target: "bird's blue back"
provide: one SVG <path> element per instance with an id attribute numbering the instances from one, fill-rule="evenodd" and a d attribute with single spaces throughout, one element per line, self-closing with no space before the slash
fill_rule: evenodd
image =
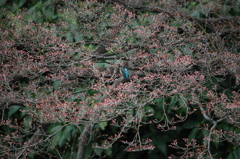
<path id="1" fill-rule="evenodd" d="M 127 68 L 125 68 L 121 70 L 122 75 L 127 79 L 129 79 L 129 73 Z"/>

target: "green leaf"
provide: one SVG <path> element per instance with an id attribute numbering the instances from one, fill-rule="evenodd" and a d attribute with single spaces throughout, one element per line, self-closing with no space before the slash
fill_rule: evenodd
<path id="1" fill-rule="evenodd" d="M 98 45 L 93 45 L 91 44 L 87 47 L 91 50 L 95 50 L 97 46 Z"/>
<path id="2" fill-rule="evenodd" d="M 83 41 L 83 35 L 79 33 L 75 34 L 75 38 L 74 36 L 76 42 Z"/>
<path id="3" fill-rule="evenodd" d="M 152 101 L 155 103 L 162 103 L 163 99 L 164 98 L 156 98 Z"/>
<path id="4" fill-rule="evenodd" d="M 26 130 L 30 130 L 32 121 L 32 117 L 28 116 L 26 116 L 23 121 L 24 129 Z"/>
<path id="5" fill-rule="evenodd" d="M 63 129 L 63 133 L 62 134 L 68 142 L 72 140 L 71 139 L 74 135 L 76 132 L 76 127 L 73 125 L 69 125 L 67 126 Z"/>
<path id="6" fill-rule="evenodd" d="M 177 99 L 177 95 L 173 95 L 175 96 L 170 97 L 170 107 L 176 106 Z"/>
<path id="7" fill-rule="evenodd" d="M 137 21 L 138 20 L 132 20 L 131 23 L 132 24 L 131 27 L 133 27 L 133 28 L 139 25 Z"/>
<path id="8" fill-rule="evenodd" d="M 105 35 L 106 33 L 106 31 L 100 31 L 98 34 L 100 37 Z"/>
<path id="9" fill-rule="evenodd" d="M 170 97 L 170 103 L 168 107 L 167 105 L 167 113 L 170 113 L 172 111 L 172 107 L 178 106 L 177 103 L 177 95 L 173 95 L 175 96 Z"/>
<path id="10" fill-rule="evenodd" d="M 55 124 L 50 126 L 51 127 L 49 131 L 49 133 L 54 135 L 51 139 L 52 143 L 51 141 L 52 144 L 51 147 L 53 148 L 57 146 L 58 145 L 61 147 L 62 146 L 66 143 L 66 139 L 63 132 L 62 125 L 59 125 Z M 53 133 L 57 132 L 55 131 L 59 131 L 55 134 Z M 60 131 L 57 130 L 61 129 Z"/>
<path id="11" fill-rule="evenodd" d="M 32 159 L 34 159 L 35 155 L 35 153 L 28 153 L 27 156 L 27 158 Z"/>
<path id="12" fill-rule="evenodd" d="M 112 158 L 112 148 L 110 148 L 102 150 L 104 151 L 104 154 L 106 154 Z"/>
<path id="13" fill-rule="evenodd" d="M 144 107 L 146 112 L 154 112 L 154 109 L 150 106 L 146 106 Z"/>
<path id="14" fill-rule="evenodd" d="M 191 132 L 189 136 L 188 135 L 188 139 L 196 139 L 197 135 L 199 131 L 199 128 L 194 128 Z"/>
<path id="15" fill-rule="evenodd" d="M 71 96 L 66 100 L 69 102 L 75 102 L 73 101 L 77 98 L 75 96 Z"/>
<path id="16" fill-rule="evenodd" d="M 26 1 L 27 0 L 19 0 L 17 4 L 17 5 L 19 8 L 23 6 Z"/>
<path id="17" fill-rule="evenodd" d="M 58 130 L 62 127 L 62 124 L 56 123 L 57 124 L 53 124 L 48 127 L 48 131 L 46 131 L 50 134 L 52 134 Z"/>
<path id="18" fill-rule="evenodd" d="M 100 121 L 99 126 L 101 129 L 101 130 L 105 130 L 105 129 L 107 126 L 107 122 L 101 122 Z"/>
<path id="19" fill-rule="evenodd" d="M 90 144 L 86 146 L 84 153 L 84 159 L 88 159 L 91 158 L 93 152 L 93 148 L 92 148 L 91 144 Z"/>
<path id="20" fill-rule="evenodd" d="M 185 55 L 190 55 L 188 56 L 193 57 L 193 50 L 192 50 L 188 47 L 183 47 L 179 50 Z"/>
<path id="21" fill-rule="evenodd" d="M 106 63 L 96 63 L 95 66 L 102 67 L 108 67 L 110 65 Z"/>
<path id="22" fill-rule="evenodd" d="M 54 81 L 53 84 L 53 86 L 55 90 L 59 90 L 61 85 L 61 81 Z"/>
<path id="23" fill-rule="evenodd" d="M 55 123 L 57 124 L 50 125 L 48 131 L 49 134 L 54 134 L 54 136 L 51 139 L 52 143 L 51 147 L 53 148 L 57 146 L 58 144 L 61 147 L 65 145 L 67 141 L 71 141 L 72 138 L 76 132 L 76 127 L 74 125 L 70 125 L 63 127 L 62 123 Z M 59 131 L 55 134 L 54 133 L 57 131 Z M 61 129 L 60 131 L 57 130 Z"/>
<path id="24" fill-rule="evenodd" d="M 6 2 L 8 0 L 1 0 L 0 2 L 0 6 L 3 6 Z"/>
<path id="25" fill-rule="evenodd" d="M 196 119 L 188 120 L 185 122 L 184 123 L 182 127 L 182 128 L 187 129 L 191 129 L 195 127 L 196 125 L 200 123 L 200 121 L 199 120 L 195 118 Z"/>
<path id="26" fill-rule="evenodd" d="M 67 141 L 65 136 L 64 135 L 62 131 L 60 131 L 59 134 L 58 145 L 61 147 L 66 144 L 66 140 Z M 58 134 L 58 133 L 57 132 L 57 134 Z"/>
<path id="27" fill-rule="evenodd" d="M 14 106 L 10 108 L 8 113 L 8 117 L 10 117 L 14 114 L 21 108 L 23 107 L 21 106 Z"/>
<path id="28" fill-rule="evenodd" d="M 222 80 L 220 78 L 212 77 L 209 78 L 211 79 L 207 79 L 209 80 L 205 83 L 204 84 L 203 86 L 207 87 L 209 89 L 213 89 L 213 85 L 214 87 L 217 83 L 218 85 L 219 80 Z"/>
<path id="29" fill-rule="evenodd" d="M 238 148 L 233 151 L 233 152 L 228 155 L 227 159 L 239 159 L 240 157 L 240 148 Z"/>
<path id="30" fill-rule="evenodd" d="M 52 145 L 51 146 L 53 150 L 57 145 L 60 145 L 61 147 L 62 142 L 61 138 L 62 134 L 61 131 L 57 133 L 52 137 L 51 141 Z"/>
<path id="31" fill-rule="evenodd" d="M 67 40 L 70 42 L 72 42 L 73 38 L 73 36 L 71 32 L 67 32 L 66 35 Z"/>
<path id="32" fill-rule="evenodd" d="M 102 149 L 98 148 L 95 148 L 94 151 L 96 154 L 96 155 L 101 156 L 102 152 Z"/>
<path id="33" fill-rule="evenodd" d="M 195 10 L 192 14 L 191 12 L 191 16 L 196 18 L 200 18 L 200 12 L 197 10 Z"/>
<path id="34" fill-rule="evenodd" d="M 157 148 L 165 155 L 167 155 L 167 150 L 166 143 L 164 139 L 164 138 L 159 137 L 155 137 L 153 140 Z"/>
<path id="35" fill-rule="evenodd" d="M 220 148 L 219 147 L 220 142 L 212 142 L 212 146 L 213 144 L 216 148 Z"/>
<path id="36" fill-rule="evenodd" d="M 130 37 L 125 39 L 126 42 L 135 43 L 135 39 L 136 41 L 135 37 Z"/>

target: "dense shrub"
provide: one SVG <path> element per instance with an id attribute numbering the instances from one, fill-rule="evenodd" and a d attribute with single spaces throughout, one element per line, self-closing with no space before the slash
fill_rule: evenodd
<path id="1" fill-rule="evenodd" d="M 28 1 L 14 0 L 10 2 L 2 2 L 0 27 L 1 31 L 0 50 L 0 103 L 1 109 L 0 144 L 1 148 L 0 153 L 1 157 L 24 158 L 89 158 L 94 155 L 109 158 L 138 158 L 142 157 L 163 158 L 239 158 L 240 151 L 238 147 L 240 142 L 239 130 L 240 104 L 240 66 L 239 1 L 177 1 L 121 1 L 117 0 L 107 1 Z M 128 68 L 129 79 L 120 74 L 123 68 Z"/>

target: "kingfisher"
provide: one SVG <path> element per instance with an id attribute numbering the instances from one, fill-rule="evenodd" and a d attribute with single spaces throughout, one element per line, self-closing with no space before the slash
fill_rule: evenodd
<path id="1" fill-rule="evenodd" d="M 121 73 L 125 78 L 125 79 L 129 80 L 129 72 L 127 68 L 124 68 L 120 71 Z"/>

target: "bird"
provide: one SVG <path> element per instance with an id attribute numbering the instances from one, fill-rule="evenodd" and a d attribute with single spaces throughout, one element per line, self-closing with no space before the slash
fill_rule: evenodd
<path id="1" fill-rule="evenodd" d="M 124 68 L 120 71 L 121 73 L 124 77 L 125 79 L 129 80 L 129 72 L 127 68 Z"/>

